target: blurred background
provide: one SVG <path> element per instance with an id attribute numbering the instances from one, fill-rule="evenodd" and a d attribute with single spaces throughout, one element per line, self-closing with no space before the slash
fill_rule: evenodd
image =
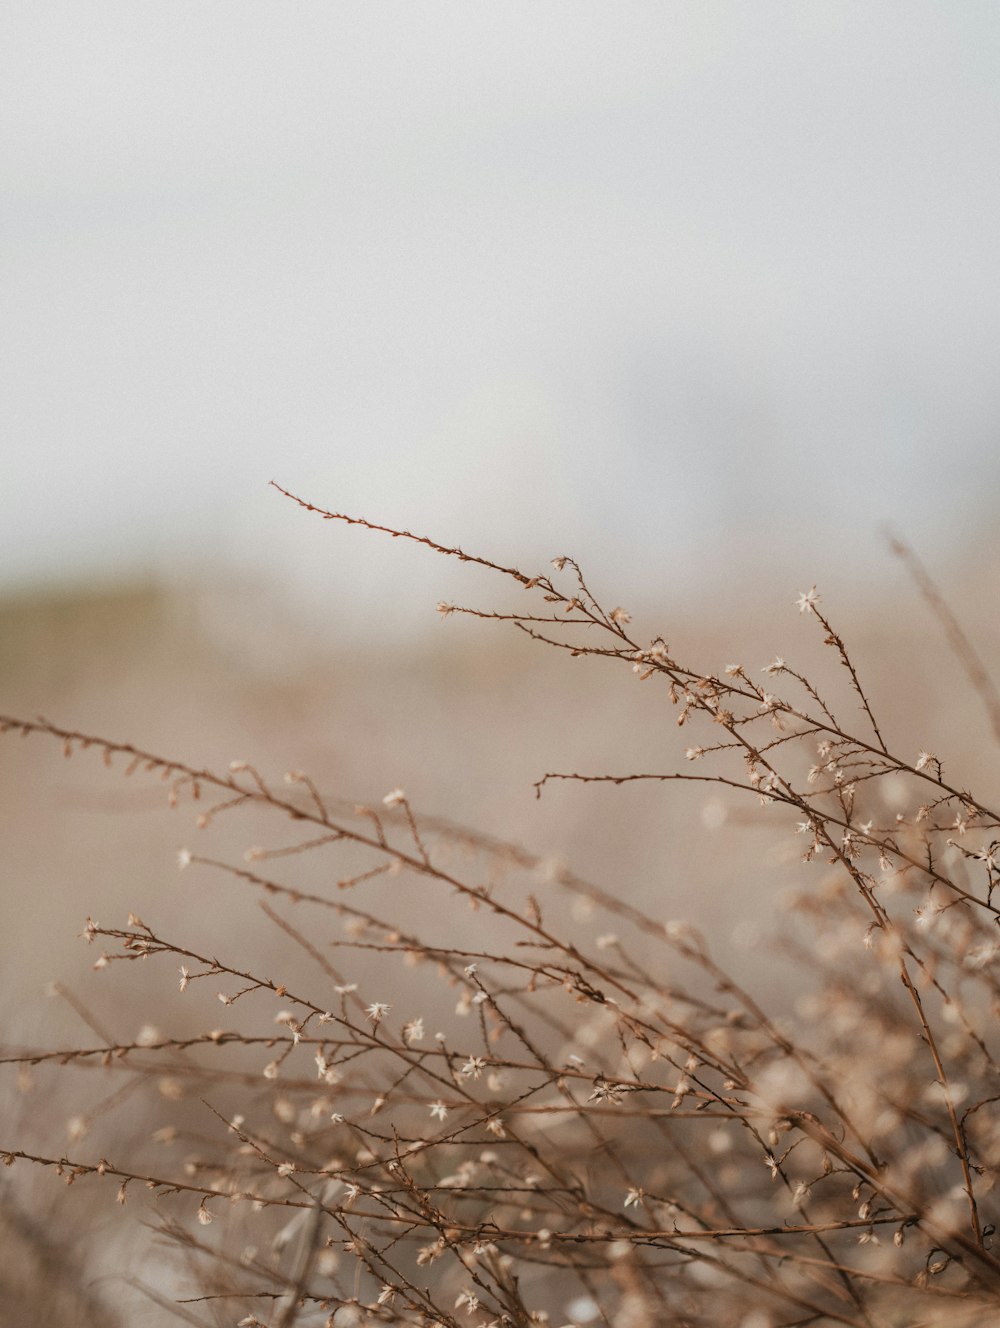
<path id="1" fill-rule="evenodd" d="M 877 575 L 879 521 L 892 519 L 937 548 L 954 547 L 959 530 L 988 530 L 998 479 L 998 146 L 1000 18 L 994 5 L 779 3 L 324 4 L 10 2 L 1 15 L 6 340 L 3 381 L 7 517 L 0 531 L 0 572 L 5 588 L 231 567 L 298 583 L 357 618 L 378 572 L 338 577 L 330 544 L 264 488 L 272 476 L 330 506 L 434 530 L 455 541 L 549 557 L 566 546 L 639 590 L 716 574 L 741 550 L 800 579 L 841 570 Z M 411 625 L 397 605 L 370 616 L 385 629 Z"/>
<path id="2" fill-rule="evenodd" d="M 791 603 L 812 581 L 850 640 L 889 734 L 907 751 L 927 748 L 995 782 L 993 740 L 925 608 L 885 545 L 886 522 L 916 545 L 991 664 L 996 661 L 1000 396 L 1000 172 L 1000 13 L 994 5 L 789 3 L 301 4 L 10 2 L 0 12 L 4 307 L 0 553 L 0 712 L 48 718 L 214 768 L 251 758 L 273 775 L 303 766 L 332 794 L 371 801 L 401 784 L 417 806 L 523 842 L 668 916 L 692 916 L 732 955 L 754 944 L 753 918 L 795 877 L 794 861 L 741 811 L 680 789 L 554 787 L 537 803 L 530 785 L 544 771 L 666 769 L 684 744 L 661 698 L 589 660 L 574 664 L 493 625 L 436 616 L 438 599 L 502 608 L 507 586 L 421 549 L 311 517 L 267 486 L 272 478 L 321 506 L 405 527 L 532 572 L 563 552 L 581 560 L 600 599 L 632 609 L 640 637 L 663 631 L 680 659 L 709 671 L 737 658 L 755 670 L 780 653 L 817 665 L 816 633 Z M 176 877 L 175 851 L 195 835 L 189 810 L 168 814 L 159 786 L 121 783 L 90 757 L 65 763 L 52 743 L 0 743 L 4 1011 L 8 1038 L 42 1044 L 92 1035 L 41 995 L 54 978 L 89 990 L 131 1034 L 149 1017 L 141 996 L 97 992 L 78 934 L 87 913 L 121 924 L 129 907 L 165 925 L 191 922 L 231 937 L 233 899 Z M 67 1106 L 49 1103 L 57 1146 Z"/>

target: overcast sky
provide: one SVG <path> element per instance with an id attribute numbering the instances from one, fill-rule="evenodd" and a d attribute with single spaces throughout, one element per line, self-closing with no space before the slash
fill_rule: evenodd
<path id="1" fill-rule="evenodd" d="M 7 1 L 0 11 L 3 261 L 1 590 L 44 581 L 89 579 L 221 562 L 310 585 L 336 574 L 294 510 L 264 486 L 272 476 L 323 504 L 410 526 L 505 557 L 575 552 L 634 583 L 713 576 L 728 557 L 801 568 L 800 580 L 871 560 L 881 520 L 892 520 L 932 552 L 985 533 L 1000 490 L 1000 8 L 992 3 L 611 3 L 336 3 Z"/>

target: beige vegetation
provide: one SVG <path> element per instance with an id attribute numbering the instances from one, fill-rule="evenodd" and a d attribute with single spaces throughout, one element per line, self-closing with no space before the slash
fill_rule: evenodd
<path id="1" fill-rule="evenodd" d="M 5 1181 L 22 1258 L 7 1299 L 48 1276 L 50 1251 L 79 1246 L 78 1308 L 22 1310 L 17 1323 L 86 1322 L 99 1295 L 136 1323 L 172 1322 L 171 1311 L 127 1289 L 130 1275 L 164 1297 L 226 1294 L 180 1310 L 196 1323 L 318 1323 L 341 1306 L 336 1322 L 453 1322 L 588 1322 L 594 1306 L 616 1323 L 760 1323 L 978 1323 L 997 1293 L 988 1227 L 996 1153 L 988 1105 L 975 1113 L 973 1137 L 955 1136 L 957 1112 L 987 1099 L 993 1082 L 991 930 L 977 921 L 987 858 L 942 868 L 964 900 L 931 923 L 917 846 L 931 829 L 913 790 L 936 776 L 937 755 L 963 797 L 937 790 L 960 821 L 970 786 L 989 804 L 995 745 L 982 705 L 915 592 L 902 581 L 893 599 L 834 614 L 896 763 L 859 787 L 857 809 L 817 799 L 814 832 L 795 836 L 802 812 L 723 785 L 643 783 L 614 788 L 550 782 L 536 801 L 531 783 L 548 771 L 722 773 L 722 759 L 683 757 L 730 731 L 783 735 L 804 721 L 748 694 L 792 695 L 794 679 L 760 670 L 780 652 L 810 676 L 852 733 L 866 722 L 848 675 L 785 589 L 754 587 L 754 616 L 685 616 L 633 672 L 635 649 L 614 632 L 640 630 L 611 614 L 600 631 L 622 657 L 571 659 L 495 624 L 448 618 L 420 641 L 345 654 L 295 629 L 265 598 L 146 589 L 9 605 L 3 613 L 2 712 L 138 746 L 251 792 L 202 832 L 179 765 L 121 779 L 130 757 L 109 750 L 110 773 L 79 741 L 8 733 L 0 747 L 3 787 L 6 1040 L 16 1048 L 131 1046 L 128 1100 L 114 1067 L 36 1065 L 17 1090 L 13 1065 L 3 1071 L 12 1106 L 0 1147 L 88 1163 L 110 1154 L 119 1178 L 80 1176 L 60 1204 L 53 1176 L 17 1160 Z M 111 954 L 182 947 L 251 975 L 246 982 L 221 969 L 179 993 L 176 969 L 201 970 L 182 954 L 90 972 L 95 953 L 76 940 L 89 911 L 96 946 Z M 306 902 L 196 861 L 178 877 L 177 848 L 366 914 L 310 915 Z M 745 663 L 745 721 L 701 722 L 734 657 Z M 423 1131 L 423 1157 L 388 1210 L 376 1195 L 396 1174 L 385 1141 Z M 916 862 L 867 916 L 857 910 L 858 879 L 905 852 Z M 670 707 L 671 647 L 717 680 Z M 342 1057 L 315 1021 L 329 1008 L 361 1067 L 324 1087 L 322 1074 Z M 118 1209 L 114 1194 L 128 1168 L 192 1187 L 153 1205 L 136 1181 Z M 205 1198 L 229 1179 L 268 1201 L 260 1217 Z M 525 591 L 480 581 L 479 605 L 523 615 Z M 383 1219 L 395 1221 L 405 1256 L 374 1257 L 363 1243 Z M 272 860 L 266 852 L 325 834 L 325 817 L 344 829 L 347 841 Z M 242 1038 L 223 1065 L 220 1045 L 162 1046 L 234 1025 Z M 316 1215 L 285 1238 L 281 1206 L 308 1193 Z M 411 1068 L 432 1065 L 439 1026 L 457 1048 L 446 1075 Z M 315 1103 L 343 1097 L 350 1149 Z M 711 941 L 711 964 L 684 929 L 663 930 L 674 917 L 692 920 Z M 805 964 L 777 966 L 771 949 L 783 929 Z M 972 853 L 989 852 L 989 815 L 966 826 Z M 856 849 L 820 835 L 845 816 L 860 837 Z M 898 974 L 907 945 L 918 955 L 909 1007 Z M 259 982 L 279 970 L 313 1012 Z M 141 1219 L 170 1225 L 168 1246 L 136 1235 Z M 927 1059 L 931 1021 L 940 1026 L 943 1077 Z M 500 1150 L 516 1160 L 489 1181 L 482 1156 Z M 809 797 L 805 762 L 792 757 L 784 777 Z M 500 916 L 463 891 L 466 880 L 504 903 Z M 100 1209 L 99 1239 L 91 1250 L 79 1214 Z M 247 1299 L 247 1269 L 271 1288 L 269 1302 Z M 800 862 L 814 835 L 835 865 Z M 253 761 L 269 789 L 266 796 L 230 759 Z M 422 1302 L 408 1258 L 415 1255 L 434 1294 Z M 293 806 L 308 833 L 280 829 L 283 806 Z M 454 827 L 528 846 L 521 856 Z M 896 815 L 907 816 L 906 842 L 887 849 Z M 457 1120 L 475 1147 L 441 1143 Z M 338 890 L 371 869 L 373 857 L 393 872 Z M 306 769 L 320 797 L 281 776 Z M 548 572 L 572 601 L 572 569 Z M 664 620 L 640 612 L 644 643 Z M 797 1240 L 767 1234 L 789 1223 L 804 1228 Z M 734 1133 L 712 1118 L 721 1111 L 744 1122 Z M 880 759 L 877 742 L 843 766 Z M 616 1007 L 592 997 L 622 986 Z M 703 1241 L 695 1230 L 747 1232 Z M 530 613 L 548 615 L 540 586 Z M 669 1291 L 655 1268 L 673 1262 Z M 487 1240 L 489 1214 L 505 1234 Z"/>
<path id="2" fill-rule="evenodd" d="M 22 1328 L 37 1324 L 56 1324 L 63 1328 L 115 1328 L 120 1321 L 111 1303 L 91 1288 L 87 1265 L 89 1235 L 84 1229 L 75 1235 L 60 1221 L 53 1225 L 37 1215 L 29 1216 L 12 1197 L 12 1187 L 9 1182 L 0 1188 L 0 1246 L 3 1250 L 2 1271 L 0 1275 L 0 1324 L 5 1328 Z"/>

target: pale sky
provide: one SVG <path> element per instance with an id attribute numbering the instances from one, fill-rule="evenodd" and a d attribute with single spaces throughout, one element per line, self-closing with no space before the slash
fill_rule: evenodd
<path id="1" fill-rule="evenodd" d="M 3 188 L 0 589 L 224 564 L 316 589 L 339 575 L 332 544 L 265 486 L 272 477 L 322 503 L 522 561 L 572 551 L 641 589 L 678 575 L 709 580 L 729 558 L 801 569 L 800 581 L 884 560 L 877 526 L 890 519 L 934 555 L 988 531 L 1000 489 L 1000 7 L 986 3 L 591 3 L 452 3 L 10 0 L 0 10 L 0 182 Z"/>

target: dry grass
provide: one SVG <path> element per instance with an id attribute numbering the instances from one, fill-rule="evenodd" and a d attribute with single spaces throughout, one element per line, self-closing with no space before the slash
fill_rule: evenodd
<path id="1" fill-rule="evenodd" d="M 798 601 L 829 649 L 830 678 L 816 680 L 777 658 L 758 680 L 737 664 L 715 675 L 658 638 L 640 644 L 625 610 L 599 605 L 572 559 L 535 577 L 401 531 L 387 532 L 501 576 L 515 596 L 504 610 L 439 609 L 507 623 L 554 650 L 596 658 L 646 684 L 657 721 L 668 704 L 683 731 L 677 769 L 549 773 L 537 782 L 687 782 L 748 801 L 802 860 L 800 892 L 784 913 L 759 923 L 801 969 L 793 1006 L 773 1011 L 716 961 L 705 937 L 525 851 L 416 812 L 398 788 L 373 807 L 336 803 L 299 770 L 279 784 L 243 761 L 220 773 L 36 720 L 2 717 L 5 732 L 58 740 L 68 758 L 88 751 L 125 776 L 161 779 L 170 804 L 193 807 L 203 831 L 241 822 L 244 855 L 184 851 L 180 862 L 206 892 L 225 877 L 260 902 L 263 922 L 296 947 L 281 973 L 200 940 L 198 909 L 178 937 L 132 914 L 124 927 L 86 923 L 100 970 L 129 970 L 132 984 L 176 984 L 196 1009 L 182 1035 L 150 1028 L 124 1045 L 97 1022 L 89 1046 L 7 1050 L 2 1060 L 21 1076 L 50 1076 L 74 1111 L 69 1157 L 46 1153 L 26 1120 L 0 1147 L 7 1165 L 54 1171 L 97 1204 L 132 1206 L 147 1191 L 168 1253 L 187 1269 L 147 1291 L 181 1320 L 199 1324 L 585 1325 L 774 1328 L 796 1325 L 973 1325 L 991 1321 L 1000 1305 L 1000 1259 L 993 1250 L 1000 1137 L 997 1122 L 997 814 L 927 751 L 890 751 L 851 655 L 813 590 Z M 985 670 L 921 568 L 912 563 L 991 719 L 998 707 Z"/>

